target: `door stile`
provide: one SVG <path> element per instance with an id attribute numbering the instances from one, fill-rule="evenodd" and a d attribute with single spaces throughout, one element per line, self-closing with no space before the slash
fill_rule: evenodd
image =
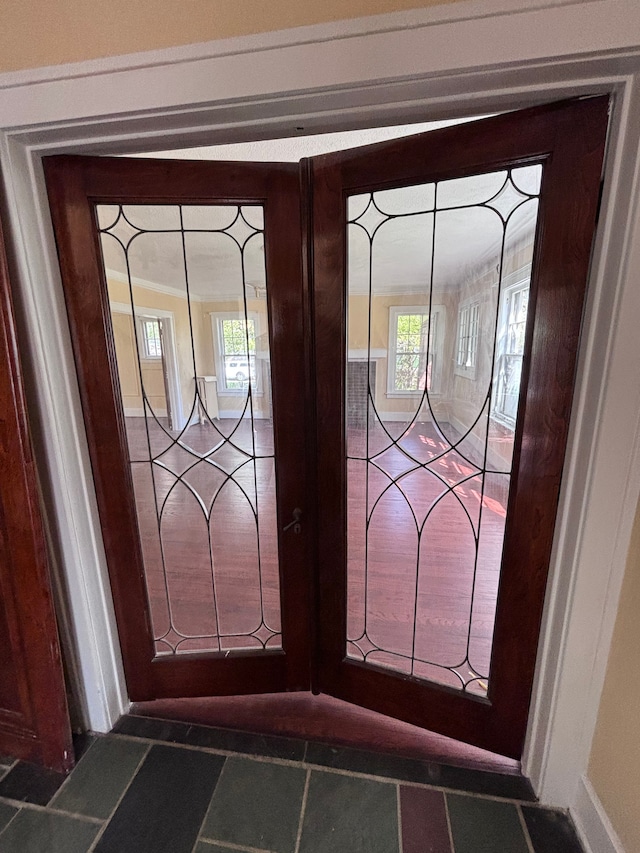
<path id="1" fill-rule="evenodd" d="M 124 666 L 131 697 L 141 701 L 155 697 L 148 663 L 154 653 L 144 578 L 144 567 L 133 495 L 133 485 L 127 460 L 128 452 L 123 412 L 116 402 L 120 396 L 116 357 L 110 321 L 106 283 L 101 265 L 94 210 L 90 200 L 91 171 L 86 163 L 75 158 L 62 157 L 44 162 L 50 208 L 56 234 L 56 243 L 64 290 L 97 500 L 102 522 L 102 531 L 108 563 L 127 567 L 126 571 L 110 572 L 110 576 Z M 112 500 L 112 494 L 125 496 L 123 500 Z M 137 614 L 138 626 L 133 625 L 133 613 Z"/>
<path id="2" fill-rule="evenodd" d="M 535 671 L 537 648 L 546 590 L 575 383 L 579 343 L 597 211 L 609 113 L 609 98 L 601 97 L 579 102 L 559 113 L 553 125 L 552 149 L 543 178 L 532 279 L 533 311 L 527 332 L 529 356 L 524 362 L 522 383 L 527 392 L 521 394 L 517 424 L 518 441 L 514 449 L 514 476 L 507 512 L 515 522 L 506 529 L 492 658 L 493 686 L 488 698 L 495 704 L 506 731 L 521 734 L 512 736 L 513 745 L 522 748 Z"/>
<path id="3" fill-rule="evenodd" d="M 309 485 L 309 459 L 305 452 L 308 403 L 308 378 L 305 334 L 306 330 L 304 296 L 301 292 L 303 284 L 302 227 L 299 178 L 297 167 L 275 171 L 269 179 L 269 201 L 266 212 L 269 228 L 266 232 L 267 281 L 281 283 L 276 296 L 273 288 L 267 291 L 271 321 L 269 325 L 270 331 L 273 374 L 288 380 L 274 383 L 273 398 L 276 458 L 284 458 L 285 449 L 297 447 L 298 465 L 281 464 L 276 467 L 278 506 L 279 554 L 284 650 L 292 659 L 287 671 L 286 690 L 309 690 L 309 662 L 312 652 L 311 604 L 312 600 L 311 544 L 313 527 L 313 491 Z M 296 533 L 292 527 L 284 531 L 296 509 L 301 509 L 302 532 Z M 298 390 L 302 397 L 291 393 L 292 387 Z"/>
<path id="4" fill-rule="evenodd" d="M 307 503 L 309 509 L 306 524 L 310 545 L 308 556 L 310 608 L 310 623 L 309 688 L 314 695 L 319 694 L 319 675 L 318 670 L 320 658 L 319 649 L 322 636 L 319 609 L 318 538 L 317 522 L 319 497 L 318 492 L 317 441 L 316 431 L 318 414 L 315 351 L 315 327 L 313 297 L 313 253 L 314 249 L 313 232 L 313 174 L 312 159 L 304 158 L 299 165 L 301 228 L 301 250 L 303 293 L 303 354 L 305 369 L 305 425 L 304 429 L 307 463 L 308 492 Z"/>
<path id="5" fill-rule="evenodd" d="M 341 167 L 330 155 L 312 159 L 313 215 L 312 279 L 314 330 L 314 358 L 317 396 L 316 411 L 317 492 L 318 498 L 317 538 L 318 614 L 317 691 L 338 695 L 335 665 L 344 658 L 344 638 L 346 634 L 346 602 L 347 596 L 346 573 L 346 450 L 344 425 L 346 346 L 346 297 L 345 276 L 346 246 L 344 238 L 345 220 Z"/>

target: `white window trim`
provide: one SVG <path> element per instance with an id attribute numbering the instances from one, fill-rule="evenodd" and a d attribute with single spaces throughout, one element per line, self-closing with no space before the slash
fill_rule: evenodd
<path id="1" fill-rule="evenodd" d="M 492 394 L 490 413 L 491 419 L 510 430 L 515 431 L 516 419 L 511 417 L 496 409 L 498 382 L 497 372 L 498 362 L 502 354 L 499 350 L 499 342 L 508 319 L 508 298 L 530 287 L 530 264 L 525 270 L 520 270 L 514 275 L 509 278 L 514 279 L 517 275 L 517 280 L 503 287 L 500 297 L 500 302 L 498 314 L 497 340 L 494 360 Z"/>
<path id="2" fill-rule="evenodd" d="M 152 321 L 159 322 L 161 318 L 150 316 L 143 314 L 136 314 L 136 318 L 139 328 L 139 335 L 142 345 L 142 351 L 140 355 L 142 361 L 160 362 L 162 358 L 162 354 L 158 355 L 151 355 L 148 351 L 148 343 L 147 338 L 144 332 L 144 325 L 145 321 Z"/>
<path id="3" fill-rule="evenodd" d="M 239 312 L 211 312 L 210 316 L 211 320 L 214 345 L 214 357 L 218 382 L 218 395 L 233 396 L 246 396 L 247 392 L 246 388 L 228 388 L 225 369 L 225 355 L 222 344 L 221 323 L 225 320 L 234 320 L 243 319 Z M 253 395 L 258 396 L 262 394 L 262 371 L 260 367 L 262 359 L 257 348 L 257 342 L 261 333 L 260 316 L 259 312 L 247 312 L 246 318 L 254 323 L 254 331 L 256 342 L 256 350 L 254 354 L 256 369 L 256 379 L 252 389 Z"/>
<path id="4" fill-rule="evenodd" d="M 432 340 L 431 350 L 435 357 L 435 367 L 432 371 L 430 395 L 440 394 L 442 354 L 442 328 L 444 312 L 442 306 L 434 306 L 430 309 L 428 305 L 412 305 L 410 306 L 389 306 L 389 325 L 387 359 L 387 397 L 402 398 L 417 398 L 423 395 L 424 389 L 412 391 L 396 390 L 395 385 L 395 360 L 397 341 L 397 323 L 399 315 L 408 314 L 431 314 L 430 336 Z"/>
<path id="5" fill-rule="evenodd" d="M 471 380 L 475 380 L 477 371 L 478 360 L 482 309 L 481 301 L 478 297 L 466 299 L 459 304 L 457 319 L 456 335 L 454 357 L 454 374 L 459 375 Z M 477 319 L 475 333 L 474 361 L 472 365 L 459 364 L 458 355 L 460 351 L 460 344 L 463 325 L 463 316 L 467 311 L 470 316 L 473 308 L 477 308 Z M 470 336 L 469 341 L 473 340 Z"/>

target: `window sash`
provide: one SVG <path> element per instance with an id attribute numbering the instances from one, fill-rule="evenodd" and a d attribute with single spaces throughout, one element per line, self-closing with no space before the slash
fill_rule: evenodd
<path id="1" fill-rule="evenodd" d="M 515 427 L 519 397 L 529 294 L 529 280 L 527 279 L 505 289 L 501 297 L 500 320 L 496 350 L 495 373 L 495 391 L 491 413 L 510 427 Z"/>
<path id="2" fill-rule="evenodd" d="M 254 391 L 258 391 L 258 374 L 256 362 L 256 339 L 258 335 L 258 320 L 256 315 L 249 315 L 246 319 L 235 314 L 220 314 L 212 316 L 216 332 L 217 346 L 217 362 L 218 388 L 221 393 L 244 394 L 250 382 Z"/>
<path id="3" fill-rule="evenodd" d="M 479 335 L 479 301 L 460 306 L 458 316 L 458 327 L 456 353 L 456 372 L 474 377 L 477 362 Z"/>
<path id="4" fill-rule="evenodd" d="M 162 358 L 162 345 L 160 324 L 160 320 L 156 318 L 149 318 L 145 317 L 139 320 L 141 326 L 143 347 L 143 357 L 146 359 L 158 359 Z"/>
<path id="5" fill-rule="evenodd" d="M 429 391 L 433 393 L 437 391 L 437 378 L 439 374 L 437 351 L 439 310 L 436 308 L 431 310 L 431 321 L 427 306 L 392 306 L 389 310 L 389 336 L 387 393 L 391 395 L 418 395 L 423 393 L 426 385 Z M 409 318 L 404 329 L 400 329 L 403 318 Z"/>

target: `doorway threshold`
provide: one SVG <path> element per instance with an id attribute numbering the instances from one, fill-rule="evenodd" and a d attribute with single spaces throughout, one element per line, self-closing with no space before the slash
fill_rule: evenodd
<path id="1" fill-rule="evenodd" d="M 325 744 L 334 748 L 334 752 L 364 752 L 432 763 L 514 777 L 514 782 L 524 780 L 519 762 L 350 704 L 326 695 L 316 696 L 308 692 L 294 692 L 286 694 L 266 694 L 245 696 L 165 699 L 133 703 L 130 713 L 138 717 L 154 718 L 274 737 L 284 737 Z"/>

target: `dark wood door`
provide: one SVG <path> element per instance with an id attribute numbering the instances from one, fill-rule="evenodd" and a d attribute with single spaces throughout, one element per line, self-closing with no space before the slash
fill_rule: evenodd
<path id="1" fill-rule="evenodd" d="M 299 184 L 297 166 L 62 157 L 47 159 L 45 168 L 128 687 L 131 699 L 271 692 L 309 688 L 309 597 L 306 464 L 300 421 L 305 398 L 302 311 Z"/>
<path id="2" fill-rule="evenodd" d="M 73 766 L 73 754 L 63 672 L 52 597 L 44 532 L 40 510 L 39 494 L 27 423 L 27 418 L 2 230 L 0 226 L 0 471 L 0 686 L 0 752 L 66 772 Z"/>
<path id="3" fill-rule="evenodd" d="M 607 99 L 595 98 L 521 112 L 302 162 L 302 166 L 54 157 L 45 166 L 129 690 L 133 699 L 314 689 L 500 753 L 521 756 L 568 425 L 580 325 L 607 122 Z"/>
<path id="4" fill-rule="evenodd" d="M 321 625 L 317 690 L 517 759 L 524 740 L 569 419 L 584 296 L 596 212 L 608 115 L 608 99 L 595 98 L 518 112 L 387 143 L 325 156 L 313 160 L 313 263 L 317 385 L 319 621 Z"/>

